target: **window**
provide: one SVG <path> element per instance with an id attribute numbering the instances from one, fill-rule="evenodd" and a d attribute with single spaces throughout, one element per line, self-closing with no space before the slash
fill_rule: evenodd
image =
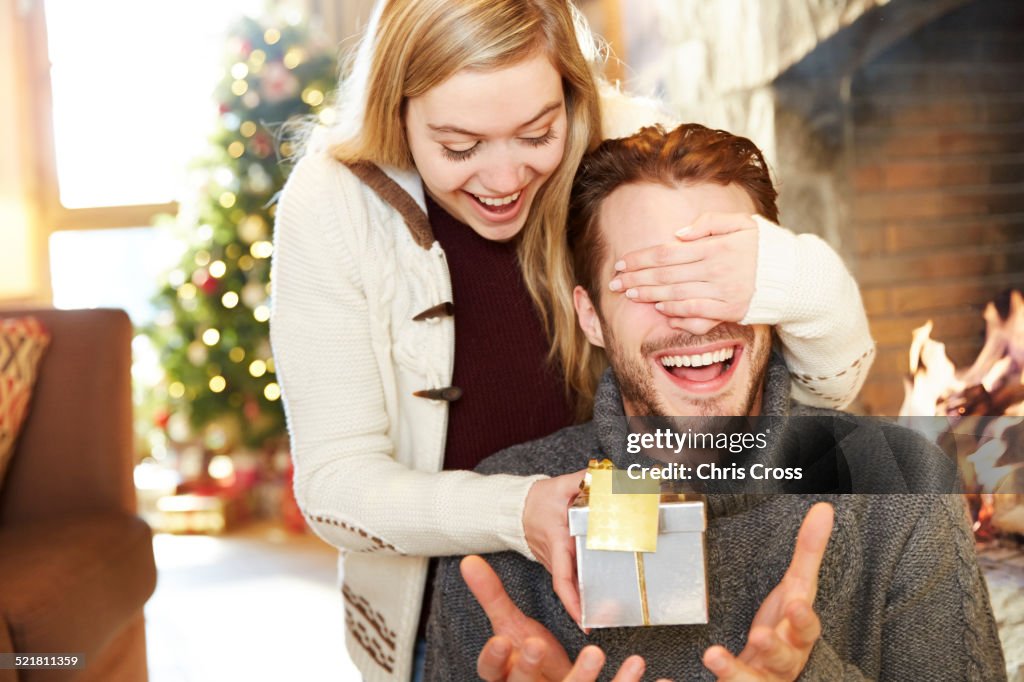
<path id="1" fill-rule="evenodd" d="M 48 270 L 54 305 L 61 307 L 119 306 L 145 318 L 142 302 L 155 290 L 157 276 L 166 264 L 157 255 L 168 251 L 160 232 L 149 227 L 157 214 L 176 212 L 176 199 L 186 193 L 188 162 L 202 154 L 217 112 L 210 94 L 222 74 L 225 32 L 238 15 L 259 13 L 264 7 L 262 0 L 226 0 L 215 3 L 187 0 L 170 3 L 101 0 L 85 3 L 74 0 L 21 2 L 29 37 L 24 46 L 28 73 L 34 75 L 28 107 L 36 127 L 33 164 L 38 171 L 38 226 L 42 277 Z"/>
<path id="2" fill-rule="evenodd" d="M 46 24 L 51 74 L 56 165 L 60 203 L 67 209 L 133 205 L 155 205 L 172 203 L 183 191 L 188 160 L 204 152 L 206 135 L 216 112 L 209 95 L 221 75 L 224 31 L 238 14 L 259 11 L 262 3 L 246 0 L 211 3 L 200 0 L 179 0 L 173 3 L 139 2 L 132 0 L 46 0 Z"/>
<path id="3" fill-rule="evenodd" d="M 49 243 L 54 307 L 62 308 L 117 307 L 125 309 L 136 325 L 143 325 L 154 321 L 154 311 L 150 301 L 155 291 L 157 275 L 170 269 L 179 261 L 185 246 L 165 231 L 150 227 L 59 231 L 52 234 Z"/>

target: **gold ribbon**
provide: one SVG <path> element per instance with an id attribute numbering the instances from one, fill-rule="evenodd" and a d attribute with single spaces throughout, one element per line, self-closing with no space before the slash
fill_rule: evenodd
<path id="1" fill-rule="evenodd" d="M 586 546 L 588 550 L 625 551 L 634 553 L 643 620 L 644 625 L 650 625 L 644 566 L 643 553 L 657 551 L 660 494 L 658 483 L 652 480 L 651 493 L 613 493 L 613 480 L 615 475 L 625 475 L 623 471 L 615 469 L 612 463 L 606 459 L 599 461 L 591 459 L 581 487 L 589 505 Z M 636 484 L 631 481 L 631 488 L 635 490 Z"/>
<path id="2" fill-rule="evenodd" d="M 639 552 L 634 552 L 637 576 L 638 588 L 640 596 L 642 619 L 642 623 L 646 626 L 651 624 L 650 621 L 646 584 L 643 553 Z"/>

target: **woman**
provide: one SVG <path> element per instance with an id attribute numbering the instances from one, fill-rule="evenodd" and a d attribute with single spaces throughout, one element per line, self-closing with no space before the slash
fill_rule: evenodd
<path id="1" fill-rule="evenodd" d="M 572 177 L 584 152 L 600 142 L 600 107 L 633 116 L 639 110 L 632 102 L 600 102 L 588 32 L 566 0 L 391 0 L 378 7 L 351 75 L 341 88 L 341 125 L 310 147 L 289 178 L 277 214 L 271 335 L 291 433 L 297 500 L 313 530 L 342 551 L 348 649 L 366 679 L 409 679 L 430 556 L 515 550 L 546 565 L 568 610 L 579 618 L 565 514 L 582 474 L 554 478 L 484 477 L 465 471 L 496 450 L 567 427 L 590 402 L 598 360 L 587 355 L 572 312 L 572 272 L 563 232 Z M 629 254 L 622 269 L 621 290 L 640 301 L 655 293 L 666 311 L 778 325 L 788 357 L 811 391 L 838 405 L 854 396 L 873 350 L 856 287 L 837 258 L 820 240 L 797 238 L 785 230 L 711 226 L 725 238 L 667 245 L 663 254 Z M 700 301 L 678 300 L 657 284 L 665 280 L 689 297 L 690 247 L 699 244 L 708 270 L 728 275 L 701 283 Z M 823 298 L 795 305 L 795 287 L 808 287 Z M 694 331 L 713 323 L 681 318 L 678 326 Z M 627 133 L 652 120 L 641 114 L 619 132 Z"/>

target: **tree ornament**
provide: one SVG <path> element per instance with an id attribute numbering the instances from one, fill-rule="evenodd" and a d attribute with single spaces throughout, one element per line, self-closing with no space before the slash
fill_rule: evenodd
<path id="1" fill-rule="evenodd" d="M 193 366 L 198 367 L 205 365 L 208 359 L 208 353 L 207 348 L 201 341 L 193 341 L 188 345 L 187 354 L 188 360 Z"/>
<path id="2" fill-rule="evenodd" d="M 273 151 L 272 141 L 269 135 L 263 131 L 258 131 L 252 138 L 250 142 L 250 147 L 255 155 L 261 158 L 267 158 Z"/>
<path id="3" fill-rule="evenodd" d="M 260 83 L 260 93 L 266 101 L 272 103 L 279 102 L 285 99 L 293 98 L 300 92 L 300 82 L 293 72 L 281 62 L 273 61 L 265 64 Z"/>
<path id="4" fill-rule="evenodd" d="M 256 214 L 250 214 L 243 219 L 238 225 L 238 235 L 245 243 L 250 244 L 262 240 L 268 235 L 268 226 L 266 221 L 260 216 Z"/>
<path id="5" fill-rule="evenodd" d="M 262 304 L 265 299 L 265 290 L 261 282 L 251 281 L 242 288 L 241 297 L 243 303 L 248 309 L 253 309 Z"/>
<path id="6" fill-rule="evenodd" d="M 153 419 L 153 423 L 155 427 L 162 430 L 167 428 L 170 417 L 170 413 L 168 409 L 164 407 L 160 407 L 154 412 Z"/>

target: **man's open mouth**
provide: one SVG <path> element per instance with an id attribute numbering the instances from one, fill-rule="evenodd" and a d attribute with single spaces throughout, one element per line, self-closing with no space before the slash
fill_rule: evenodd
<path id="1" fill-rule="evenodd" d="M 687 349 L 673 350 L 661 353 L 655 359 L 665 372 L 686 388 L 692 390 L 715 390 L 726 383 L 734 367 L 742 356 L 743 346 L 736 343 L 716 344 L 716 348 L 691 350 Z"/>

